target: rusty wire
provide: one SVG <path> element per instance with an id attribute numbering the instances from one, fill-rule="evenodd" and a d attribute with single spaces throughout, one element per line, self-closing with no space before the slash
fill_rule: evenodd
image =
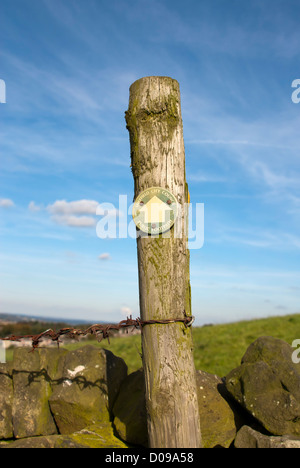
<path id="1" fill-rule="evenodd" d="M 143 321 L 139 318 L 133 320 L 131 316 L 125 320 L 123 320 L 117 324 L 94 324 L 84 330 L 73 328 L 63 328 L 57 331 L 50 329 L 44 331 L 44 332 L 34 335 L 24 335 L 20 336 L 14 335 L 0 339 L 4 341 L 19 342 L 25 339 L 30 339 L 32 342 L 32 351 L 39 347 L 41 341 L 47 338 L 58 344 L 62 342 L 58 339 L 63 336 L 72 339 L 77 339 L 89 335 L 95 335 L 99 342 L 106 338 L 110 344 L 110 331 L 118 331 L 127 328 L 133 328 L 142 330 L 145 325 L 158 324 L 166 324 L 182 322 L 186 327 L 190 327 L 194 321 L 194 316 L 187 316 L 184 311 L 184 318 L 153 320 Z"/>

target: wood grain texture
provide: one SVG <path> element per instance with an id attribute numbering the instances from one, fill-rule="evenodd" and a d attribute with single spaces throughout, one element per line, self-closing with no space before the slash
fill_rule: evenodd
<path id="1" fill-rule="evenodd" d="M 166 238 L 162 235 L 154 237 L 142 236 L 137 239 L 141 320 L 180 318 L 191 314 L 191 297 L 189 277 L 189 255 L 185 230 L 186 220 L 184 205 L 187 200 L 188 192 L 185 177 L 185 159 L 179 85 L 177 81 L 167 77 L 147 77 L 134 82 L 130 88 L 129 108 L 125 115 L 130 137 L 132 170 L 134 178 L 134 193 L 136 198 L 142 190 L 157 186 L 168 189 L 174 194 L 181 208 L 176 226 L 183 235 L 178 238 L 175 234 L 175 229 L 171 228 Z M 180 323 L 164 325 L 148 325 L 144 327 L 142 339 L 143 365 L 145 370 L 149 441 L 150 447 L 161 448 L 196 448 L 201 446 L 201 438 L 191 329 Z"/>

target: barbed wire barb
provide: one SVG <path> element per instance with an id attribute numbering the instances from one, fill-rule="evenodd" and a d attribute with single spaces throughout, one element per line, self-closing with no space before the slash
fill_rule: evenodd
<path id="1" fill-rule="evenodd" d="M 64 336 L 69 339 L 74 339 L 79 340 L 79 338 L 89 335 L 95 335 L 100 343 L 103 339 L 107 339 L 110 345 L 110 331 L 117 331 L 130 328 L 140 329 L 142 334 L 143 326 L 154 324 L 166 324 L 182 322 L 186 327 L 190 327 L 194 321 L 194 316 L 187 316 L 184 311 L 184 317 L 182 318 L 155 320 L 142 321 L 139 317 L 133 320 L 131 316 L 124 320 L 116 324 L 94 324 L 84 330 L 76 328 L 63 328 L 57 331 L 50 329 L 45 330 L 45 331 L 35 335 L 13 335 L 4 338 L 0 338 L 3 341 L 20 342 L 26 339 L 30 339 L 32 346 L 31 352 L 38 348 L 42 340 L 47 338 L 57 343 L 58 348 L 61 341 L 58 339 Z"/>

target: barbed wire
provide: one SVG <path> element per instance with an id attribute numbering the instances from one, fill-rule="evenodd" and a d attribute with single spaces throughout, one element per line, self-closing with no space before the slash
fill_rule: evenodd
<path id="1" fill-rule="evenodd" d="M 30 339 L 32 342 L 32 351 L 39 347 L 40 344 L 43 339 L 49 339 L 57 343 L 58 347 L 61 342 L 59 339 L 64 336 L 70 339 L 77 339 L 89 335 L 95 335 L 99 342 L 106 338 L 110 344 L 110 331 L 118 331 L 122 329 L 133 328 L 142 330 L 144 326 L 155 324 L 166 324 L 182 322 L 186 327 L 190 327 L 195 320 L 194 316 L 187 316 L 184 311 L 184 318 L 153 320 L 142 321 L 140 318 L 132 319 L 132 316 L 116 324 L 94 324 L 84 330 L 76 328 L 63 328 L 57 331 L 50 329 L 35 335 L 11 335 L 8 337 L 0 338 L 0 340 L 4 341 L 19 342 L 26 339 Z"/>

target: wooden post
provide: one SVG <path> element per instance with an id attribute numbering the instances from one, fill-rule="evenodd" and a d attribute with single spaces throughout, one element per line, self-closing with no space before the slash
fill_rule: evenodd
<path id="1" fill-rule="evenodd" d="M 163 235 L 137 237 L 139 277 L 140 311 L 142 320 L 157 320 L 177 318 L 184 318 L 184 313 L 191 316 L 191 305 L 189 271 L 189 254 L 185 232 L 186 223 L 184 205 L 188 200 L 188 192 L 185 177 L 185 159 L 179 85 L 177 81 L 168 77 L 144 77 L 132 84 L 130 88 L 129 108 L 126 113 L 126 121 L 130 136 L 132 170 L 134 178 L 134 188 L 135 198 L 143 191 L 151 187 L 162 187 L 173 193 L 182 208 L 179 212 L 182 234 L 182 238 L 175 238 L 173 227 L 168 238 Z M 199 448 L 201 444 L 201 437 L 191 330 L 182 323 L 144 325 L 142 339 L 143 364 L 145 375 L 149 443 L 151 448 Z"/>

